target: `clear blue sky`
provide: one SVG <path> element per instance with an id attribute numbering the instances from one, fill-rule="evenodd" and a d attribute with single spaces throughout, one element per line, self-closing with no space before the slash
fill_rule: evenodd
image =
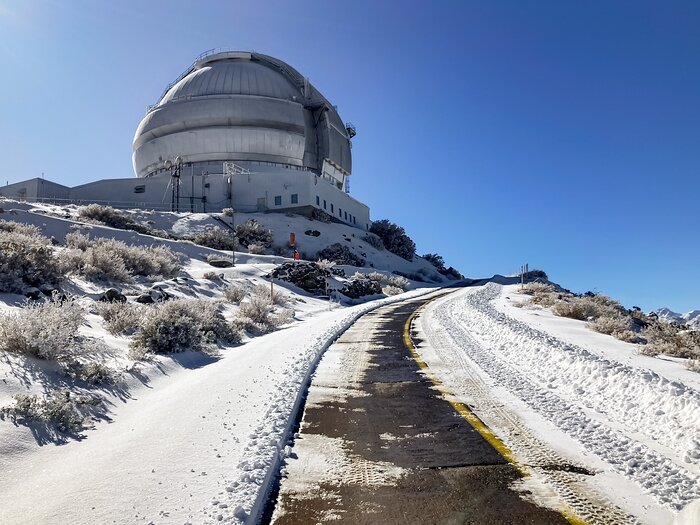
<path id="1" fill-rule="evenodd" d="M 523 262 L 546 270 L 552 279 L 576 291 L 597 290 L 646 309 L 667 306 L 683 312 L 700 305 L 700 1 L 497 2 L 257 1 L 194 2 L 129 0 L 0 0 L 0 180 L 12 182 L 44 174 L 51 180 L 72 185 L 100 178 L 132 176 L 130 140 L 147 107 L 202 51 L 218 47 L 255 50 L 282 58 L 306 75 L 359 130 L 354 142 L 353 194 L 371 206 L 373 219 L 388 218 L 405 227 L 421 253 L 438 252 L 469 277 L 515 272 Z"/>

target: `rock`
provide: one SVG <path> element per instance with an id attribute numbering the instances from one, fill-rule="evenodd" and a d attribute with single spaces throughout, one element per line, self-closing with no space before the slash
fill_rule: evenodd
<path id="1" fill-rule="evenodd" d="M 38 288 L 34 287 L 29 287 L 24 290 L 23 293 L 24 296 L 31 300 L 37 300 L 41 298 L 42 297 L 42 293 L 41 292 Z"/>
<path id="2" fill-rule="evenodd" d="M 320 236 L 320 232 L 317 230 L 306 230 L 304 233 L 309 236 L 318 237 Z"/>
<path id="3" fill-rule="evenodd" d="M 231 260 L 222 258 L 213 258 L 208 260 L 208 262 L 211 266 L 219 268 L 226 268 L 231 267 L 233 266 L 233 262 Z"/>
<path id="4" fill-rule="evenodd" d="M 51 285 L 45 284 L 43 284 L 39 286 L 39 290 L 45 295 L 50 297 L 55 292 L 57 292 L 57 288 Z"/>
<path id="5" fill-rule="evenodd" d="M 381 294 L 382 290 L 380 285 L 378 282 L 367 279 L 354 279 L 347 284 L 340 290 L 340 293 L 350 298 L 356 299 L 363 296 Z"/>
<path id="6" fill-rule="evenodd" d="M 269 276 L 289 282 L 308 292 L 320 295 L 325 293 L 326 279 L 330 274 L 330 272 L 320 268 L 313 262 L 299 261 L 287 262 L 273 269 Z"/>
<path id="7" fill-rule="evenodd" d="M 127 302 L 127 298 L 118 290 L 114 288 L 111 288 L 102 293 L 102 295 L 98 299 L 98 301 L 103 302 L 118 302 L 123 303 Z"/>
<path id="8" fill-rule="evenodd" d="M 162 287 L 156 286 L 147 292 L 137 297 L 135 301 L 142 304 L 147 304 L 158 303 L 166 301 L 173 298 L 173 296 L 165 291 Z"/>

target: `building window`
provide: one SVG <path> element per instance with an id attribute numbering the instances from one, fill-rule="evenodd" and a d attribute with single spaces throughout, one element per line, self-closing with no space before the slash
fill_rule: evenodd
<path id="1" fill-rule="evenodd" d="M 327 209 L 327 203 L 325 199 L 323 201 L 323 208 L 326 209 Z"/>
<path id="2" fill-rule="evenodd" d="M 320 200 L 319 196 L 316 196 L 316 205 L 319 206 L 320 206 Z"/>
<path id="3" fill-rule="evenodd" d="M 332 202 L 330 206 L 331 208 L 331 213 L 334 213 L 334 205 Z"/>
<path id="4" fill-rule="evenodd" d="M 134 188 L 134 193 L 138 194 L 141 193 L 145 193 L 145 185 L 139 185 Z"/>
<path id="5" fill-rule="evenodd" d="M 298 194 L 292 194 L 291 197 L 291 204 L 298 204 Z"/>
<path id="6" fill-rule="evenodd" d="M 277 206 L 281 206 L 282 202 L 282 197 L 280 196 L 275 196 L 274 199 L 274 205 Z"/>
<path id="7" fill-rule="evenodd" d="M 339 208 L 339 217 L 343 218 L 342 217 L 342 210 L 343 209 Z"/>
<path id="8" fill-rule="evenodd" d="M 346 211 L 344 215 L 345 215 L 345 219 L 346 221 L 348 220 L 348 216 Z"/>

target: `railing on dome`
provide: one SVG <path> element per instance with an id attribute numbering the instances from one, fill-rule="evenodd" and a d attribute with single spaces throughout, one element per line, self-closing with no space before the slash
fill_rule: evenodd
<path id="1" fill-rule="evenodd" d="M 307 91 L 308 80 L 302 76 L 299 72 L 290 68 L 280 61 L 274 59 L 270 60 L 266 57 L 262 57 L 253 51 L 250 51 L 251 55 L 255 55 L 259 59 L 276 68 L 289 79 L 293 81 L 294 85 L 299 88 L 307 99 L 311 100 L 311 93 Z M 171 88 L 192 72 L 195 68 L 198 62 L 209 56 L 221 53 L 230 52 L 235 52 L 237 51 L 229 48 L 213 48 L 198 55 L 191 65 L 173 81 L 167 85 L 156 103 L 148 106 L 146 113 L 152 111 L 162 100 Z"/>

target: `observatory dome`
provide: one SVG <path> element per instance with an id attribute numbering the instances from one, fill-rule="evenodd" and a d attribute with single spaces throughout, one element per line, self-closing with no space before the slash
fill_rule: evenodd
<path id="1" fill-rule="evenodd" d="M 339 180 L 351 173 L 350 140 L 355 131 L 343 124 L 334 106 L 297 71 L 287 64 L 270 56 L 249 52 L 219 52 L 204 54 L 172 84 L 168 86 L 156 104 L 149 108 L 137 129 L 133 142 L 133 164 L 137 177 L 147 177 L 162 171 L 166 162 L 179 158 L 183 164 L 192 166 L 194 174 L 222 167 L 222 162 L 233 161 L 242 166 L 279 165 L 322 173 L 332 172 Z"/>

